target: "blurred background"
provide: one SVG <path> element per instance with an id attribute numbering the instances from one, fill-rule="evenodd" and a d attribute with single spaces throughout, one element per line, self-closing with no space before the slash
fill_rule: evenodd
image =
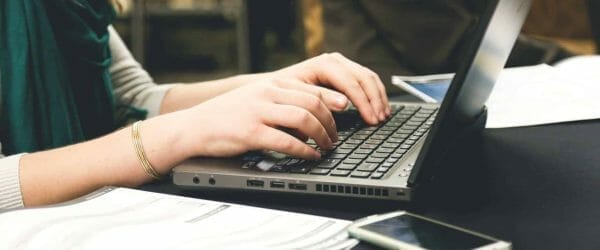
<path id="1" fill-rule="evenodd" d="M 390 74 L 425 74 L 450 72 L 456 64 L 455 59 L 468 39 L 472 24 L 482 12 L 484 0 L 464 0 L 430 1 L 429 5 L 419 1 L 365 0 L 143 0 L 126 0 L 122 2 L 124 10 L 114 25 L 136 57 L 153 76 L 157 82 L 183 82 L 207 80 L 243 73 L 268 71 L 292 64 L 323 52 L 338 51 L 351 58 L 374 69 L 386 83 Z M 569 56 L 597 53 L 600 39 L 600 5 L 600 1 L 590 0 L 536 0 L 515 50 L 509 61 L 510 66 L 552 63 Z"/>

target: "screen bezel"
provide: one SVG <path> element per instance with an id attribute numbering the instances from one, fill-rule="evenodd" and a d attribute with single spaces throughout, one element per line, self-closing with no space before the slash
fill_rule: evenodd
<path id="1" fill-rule="evenodd" d="M 498 250 L 511 249 L 511 244 L 507 242 L 482 234 L 435 220 L 403 211 L 398 211 L 380 215 L 370 216 L 357 221 L 350 226 L 348 230 L 349 234 L 353 237 L 388 249 L 423 249 L 423 248 L 396 239 L 380 233 L 363 228 L 366 225 L 402 216 L 409 216 L 416 219 L 426 221 L 444 227 L 477 237 L 487 240 L 492 241 L 492 243 L 475 248 L 481 250 Z"/>
<path id="2" fill-rule="evenodd" d="M 408 181 L 409 187 L 414 187 L 419 183 L 432 179 L 435 175 L 437 169 L 443 162 L 450 148 L 452 148 L 465 128 L 477 121 L 485 109 L 484 104 L 489 96 L 496 81 L 507 60 L 531 5 L 531 0 L 490 0 L 488 7 L 483 13 L 474 32 L 472 43 L 464 57 L 465 59 L 458 69 L 442 102 L 435 120 L 425 140 Z"/>

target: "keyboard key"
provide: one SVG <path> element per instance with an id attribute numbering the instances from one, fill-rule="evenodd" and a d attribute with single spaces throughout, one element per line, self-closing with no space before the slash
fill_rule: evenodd
<path id="1" fill-rule="evenodd" d="M 369 139 L 365 141 L 363 145 L 368 144 L 374 145 L 378 145 L 384 142 L 382 141 L 384 140 L 371 139 Z"/>
<path id="2" fill-rule="evenodd" d="M 385 142 L 387 143 L 383 143 L 381 146 L 381 147 L 386 148 L 390 148 L 394 149 L 400 145 L 395 143 L 391 143 Z"/>
<path id="3" fill-rule="evenodd" d="M 333 153 L 332 154 L 328 154 L 326 157 L 330 159 L 342 159 L 346 158 L 347 154 Z"/>
<path id="4" fill-rule="evenodd" d="M 345 164 L 355 164 L 355 165 L 360 163 L 363 160 L 357 159 L 347 159 L 342 162 Z"/>
<path id="5" fill-rule="evenodd" d="M 333 169 L 340 161 L 340 159 L 325 159 L 315 166 L 315 168 L 329 169 Z"/>
<path id="6" fill-rule="evenodd" d="M 350 149 L 344 149 L 340 148 L 335 150 L 331 153 L 347 154 L 351 153 L 352 150 Z"/>
<path id="7" fill-rule="evenodd" d="M 349 139 L 343 144 L 352 144 L 357 145 L 362 143 L 362 140 L 359 140 Z"/>
<path id="8" fill-rule="evenodd" d="M 389 171 L 390 167 L 389 167 L 382 166 L 378 168 L 377 167 L 376 172 L 380 172 L 384 173 L 388 171 Z"/>
<path id="9" fill-rule="evenodd" d="M 358 149 L 353 152 L 355 154 L 369 154 L 374 150 L 372 149 Z"/>
<path id="10" fill-rule="evenodd" d="M 369 172 L 357 171 L 355 171 L 351 173 L 350 177 L 359 178 L 368 178 L 371 173 Z"/>
<path id="11" fill-rule="evenodd" d="M 347 157 L 350 159 L 357 159 L 362 160 L 368 157 L 368 154 L 364 154 L 356 153 L 357 152 L 353 153 L 349 156 Z"/>
<path id="12" fill-rule="evenodd" d="M 388 168 L 393 166 L 395 164 L 391 162 L 385 162 L 381 165 L 384 167 L 388 167 Z"/>
<path id="13" fill-rule="evenodd" d="M 330 174 L 332 176 L 342 176 L 344 177 L 349 175 L 350 173 L 350 171 L 349 170 L 345 170 L 335 169 L 337 170 L 333 170 Z"/>
<path id="14" fill-rule="evenodd" d="M 345 143 L 341 145 L 340 144 L 339 149 L 348 149 L 352 150 L 358 146 L 357 144 L 347 144 Z"/>
<path id="15" fill-rule="evenodd" d="M 384 173 L 380 172 L 376 172 L 372 174 L 371 177 L 373 179 L 381 179 L 384 175 Z"/>
<path id="16" fill-rule="evenodd" d="M 380 158 L 370 157 L 368 158 L 367 158 L 365 162 L 370 163 L 380 163 L 384 162 L 385 159 L 384 158 Z"/>
<path id="17" fill-rule="evenodd" d="M 386 158 L 391 155 L 388 153 L 375 153 L 371 155 L 371 157 L 376 158 Z"/>
<path id="18" fill-rule="evenodd" d="M 356 170 L 357 171 L 362 171 L 371 172 L 378 168 L 378 164 L 372 163 L 362 163 L 364 164 L 360 164 Z"/>
<path id="19" fill-rule="evenodd" d="M 336 168 L 338 170 L 353 170 L 358 166 L 355 164 L 348 164 L 343 163 L 339 164 Z"/>
<path id="20" fill-rule="evenodd" d="M 379 148 L 374 152 L 379 153 L 390 153 L 394 152 L 394 149 L 388 148 Z"/>
<path id="21" fill-rule="evenodd" d="M 328 169 L 316 168 L 311 171 L 310 170 L 310 174 L 317 175 L 326 175 L 331 171 Z"/>
<path id="22" fill-rule="evenodd" d="M 371 150 L 377 148 L 377 145 L 367 144 L 363 144 L 358 148 L 361 149 L 367 149 Z"/>

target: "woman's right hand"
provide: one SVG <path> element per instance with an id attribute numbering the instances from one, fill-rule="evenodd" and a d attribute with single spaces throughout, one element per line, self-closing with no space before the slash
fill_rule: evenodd
<path id="1" fill-rule="evenodd" d="M 307 137 L 311 138 L 323 149 L 329 149 L 337 139 L 336 125 L 331 112 L 343 110 L 348 104 L 347 98 L 338 92 L 318 86 L 310 85 L 295 79 L 273 79 L 262 82 L 244 86 L 217 97 L 184 111 L 187 127 L 183 145 L 190 157 L 196 156 L 222 157 L 235 155 L 254 150 L 271 150 L 307 159 L 316 159 L 320 157 L 319 152 L 306 144 L 301 140 Z"/>

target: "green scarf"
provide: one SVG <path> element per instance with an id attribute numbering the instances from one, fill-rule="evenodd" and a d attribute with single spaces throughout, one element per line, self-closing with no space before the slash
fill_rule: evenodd
<path id="1" fill-rule="evenodd" d="M 37 151 L 71 144 L 103 135 L 115 129 L 115 102 L 112 92 L 111 78 L 108 69 L 111 63 L 111 57 L 108 43 L 109 37 L 107 28 L 115 16 L 115 11 L 107 0 L 2 0 L 0 4 L 0 77 L 1 93 L 0 136 L 3 154 Z"/>

